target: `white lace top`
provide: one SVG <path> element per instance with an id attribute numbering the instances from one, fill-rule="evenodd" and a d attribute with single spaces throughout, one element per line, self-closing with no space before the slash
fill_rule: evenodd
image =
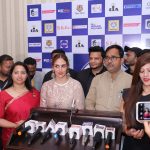
<path id="1" fill-rule="evenodd" d="M 64 109 L 70 109 L 73 103 L 76 109 L 84 109 L 84 101 L 85 99 L 82 87 L 80 83 L 76 80 L 70 77 L 66 83 L 64 84 L 59 84 L 55 82 L 55 79 L 53 79 L 44 83 L 41 89 L 41 95 L 40 106 L 43 107 L 53 108 Z"/>

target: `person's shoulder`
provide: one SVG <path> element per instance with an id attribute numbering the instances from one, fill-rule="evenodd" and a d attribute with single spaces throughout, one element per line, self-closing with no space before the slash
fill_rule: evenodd
<path id="1" fill-rule="evenodd" d="M 75 84 L 79 84 L 81 83 L 77 80 L 71 77 L 70 76 L 69 80 L 71 83 Z"/>
<path id="2" fill-rule="evenodd" d="M 132 79 L 132 75 L 131 75 L 124 71 L 122 71 L 122 75 L 127 78 L 130 79 Z"/>
<path id="3" fill-rule="evenodd" d="M 101 78 L 105 78 L 107 76 L 108 72 L 109 71 L 106 71 L 102 73 L 95 76 L 94 78 L 98 78 L 97 79 Z"/>
<path id="4" fill-rule="evenodd" d="M 89 68 L 85 69 L 84 69 L 79 72 L 78 71 L 78 76 L 88 75 L 91 71 L 91 69 Z"/>
<path id="5" fill-rule="evenodd" d="M 50 79 L 52 80 L 49 80 L 43 83 L 42 87 L 46 87 L 50 86 L 54 83 L 54 79 Z"/>
<path id="6" fill-rule="evenodd" d="M 51 75 L 52 71 L 52 70 L 48 72 L 44 75 L 47 76 Z"/>

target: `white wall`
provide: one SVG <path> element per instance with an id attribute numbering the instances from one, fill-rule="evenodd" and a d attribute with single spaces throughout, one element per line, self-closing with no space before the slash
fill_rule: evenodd
<path id="1" fill-rule="evenodd" d="M 27 57 L 27 25 L 26 6 L 28 4 L 32 4 L 50 2 L 59 2 L 74 1 L 72 0 L 0 0 L 0 55 L 4 54 L 8 54 L 12 56 L 13 57 L 15 61 L 20 60 L 24 60 L 25 57 Z"/>

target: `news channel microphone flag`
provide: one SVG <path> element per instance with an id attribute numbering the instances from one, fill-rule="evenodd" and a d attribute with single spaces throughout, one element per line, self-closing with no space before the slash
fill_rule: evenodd
<path id="1" fill-rule="evenodd" d="M 79 0 L 72 1 L 74 2 L 47 3 L 28 5 L 27 6 L 28 42 L 28 55 L 33 57 L 37 60 L 37 64 L 38 70 L 43 70 L 41 71 L 49 70 L 51 66 L 50 56 L 50 52 L 56 48 L 60 48 L 64 49 L 70 61 L 70 67 L 76 70 L 80 70 L 88 66 L 88 57 L 88 48 L 92 46 L 101 46 L 105 48 L 113 44 L 118 44 L 124 47 L 126 45 L 131 47 L 150 48 L 150 0 L 133 0 L 135 1 L 127 0 L 105 0 L 101 1 L 97 0 L 87 0 L 83 1 Z"/>

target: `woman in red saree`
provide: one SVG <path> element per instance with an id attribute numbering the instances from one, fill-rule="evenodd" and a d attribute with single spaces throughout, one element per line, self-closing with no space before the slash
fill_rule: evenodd
<path id="1" fill-rule="evenodd" d="M 0 92 L 0 127 L 2 127 L 2 139 L 3 147 L 5 148 L 8 141 L 12 132 L 16 128 L 28 118 L 30 114 L 30 110 L 35 107 L 39 107 L 40 97 L 39 93 L 36 89 L 32 88 L 29 78 L 28 74 L 28 70 L 26 66 L 21 62 L 16 62 L 12 68 L 10 74 L 10 80 L 9 78 L 10 83 L 6 88 L 5 90 Z"/>

